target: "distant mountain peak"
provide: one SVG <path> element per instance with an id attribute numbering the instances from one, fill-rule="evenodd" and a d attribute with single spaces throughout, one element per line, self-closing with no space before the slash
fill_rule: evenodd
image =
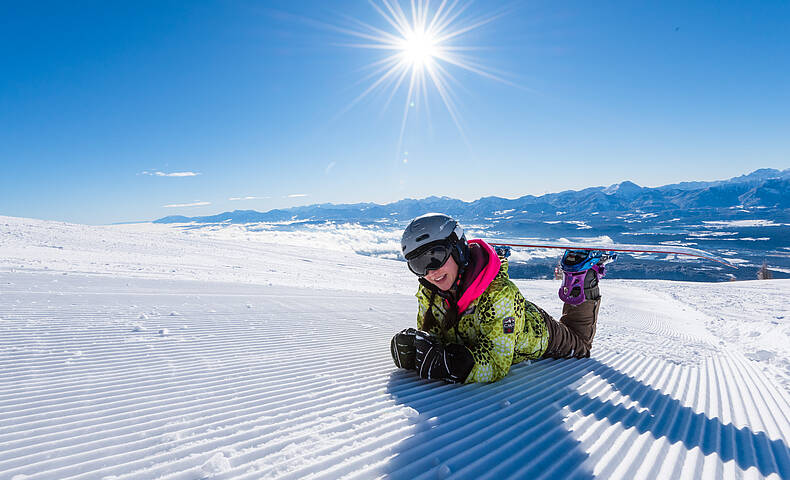
<path id="1" fill-rule="evenodd" d="M 622 183 L 616 184 L 611 185 L 603 190 L 604 193 L 608 195 L 617 194 L 624 195 L 628 195 L 641 192 L 641 190 L 644 188 L 631 181 L 623 181 Z"/>
<path id="2" fill-rule="evenodd" d="M 776 169 L 770 168 L 762 168 L 751 172 L 751 173 L 732 178 L 730 181 L 746 180 L 755 179 L 766 179 L 779 178 L 787 174 L 790 169 L 782 171 Z"/>
<path id="3" fill-rule="evenodd" d="M 661 190 L 694 190 L 723 185 L 744 184 L 749 184 L 756 185 L 766 180 L 778 178 L 790 178 L 790 168 L 784 170 L 780 170 L 771 168 L 762 168 L 746 174 L 724 180 L 706 181 L 690 181 L 656 187 Z"/>

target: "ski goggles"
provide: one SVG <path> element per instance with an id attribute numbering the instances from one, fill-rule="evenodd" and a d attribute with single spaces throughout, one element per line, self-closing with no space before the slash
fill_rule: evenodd
<path id="1" fill-rule="evenodd" d="M 427 275 L 428 271 L 441 268 L 447 261 L 451 254 L 451 246 L 444 244 L 437 244 L 429 247 L 425 250 L 412 257 L 407 259 L 408 266 L 411 272 L 421 277 Z"/>

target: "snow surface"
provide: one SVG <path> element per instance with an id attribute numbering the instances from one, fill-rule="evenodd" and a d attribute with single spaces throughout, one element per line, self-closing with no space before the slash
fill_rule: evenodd
<path id="1" fill-rule="evenodd" d="M 603 304 L 592 359 L 550 360 L 518 364 L 501 382 L 460 386 L 422 380 L 392 365 L 388 342 L 393 333 L 415 323 L 414 279 L 400 262 L 358 255 L 320 240 L 279 245 L 270 237 L 229 230 L 192 232 L 151 224 L 93 227 L 0 216 L 0 479 L 62 479 L 461 478 L 790 478 L 790 321 L 788 280 L 709 284 L 662 281 L 602 281 Z M 523 294 L 558 317 L 557 281 L 518 281 Z"/>

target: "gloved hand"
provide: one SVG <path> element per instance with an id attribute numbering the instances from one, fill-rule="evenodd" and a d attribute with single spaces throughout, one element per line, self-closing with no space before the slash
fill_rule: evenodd
<path id="1" fill-rule="evenodd" d="M 444 378 L 447 373 L 446 368 L 441 364 L 443 349 L 437 337 L 427 332 L 417 331 L 415 337 L 416 359 L 416 368 L 418 373 L 421 378 L 428 379 Z"/>
<path id="2" fill-rule="evenodd" d="M 474 358 L 471 352 L 468 348 L 460 344 L 452 343 L 445 346 L 444 357 L 444 364 L 448 366 L 448 376 L 444 379 L 454 383 L 463 383 L 472 371 L 475 363 Z"/>
<path id="3" fill-rule="evenodd" d="M 413 328 L 409 328 L 403 330 L 394 336 L 391 341 L 391 353 L 395 363 L 398 368 L 415 369 L 416 354 L 415 343 L 415 336 L 418 331 Z"/>
<path id="4" fill-rule="evenodd" d="M 450 344 L 443 346 L 437 337 L 427 332 L 416 331 L 414 343 L 416 350 L 415 368 L 422 379 L 441 379 L 455 383 L 460 383 L 464 382 L 474 366 L 474 359 L 468 348 L 459 344 Z"/>

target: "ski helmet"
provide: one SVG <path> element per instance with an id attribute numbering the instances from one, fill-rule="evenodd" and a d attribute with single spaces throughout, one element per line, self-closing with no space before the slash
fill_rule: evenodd
<path id="1" fill-rule="evenodd" d="M 412 220 L 404 231 L 401 242 L 402 252 L 407 260 L 424 252 L 433 245 L 442 244 L 448 245 L 457 264 L 462 268 L 468 264 L 468 246 L 463 229 L 458 222 L 448 215 L 437 213 L 428 213 Z"/>

